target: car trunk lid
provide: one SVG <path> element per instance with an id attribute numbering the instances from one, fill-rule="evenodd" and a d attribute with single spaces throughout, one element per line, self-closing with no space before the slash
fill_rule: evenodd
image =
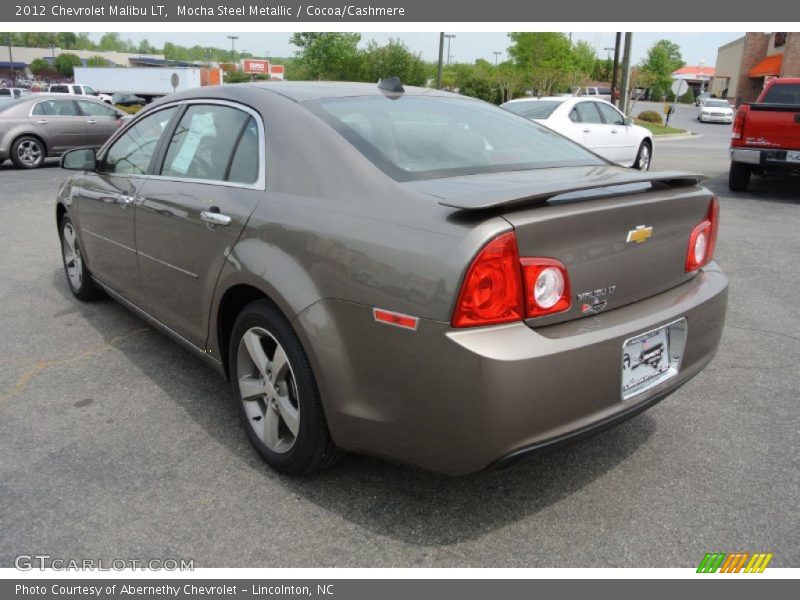
<path id="1" fill-rule="evenodd" d="M 743 138 L 746 145 L 760 146 L 776 148 L 795 149 L 800 148 L 800 105 L 772 104 L 752 104 L 749 108 Z"/>
<path id="2" fill-rule="evenodd" d="M 689 238 L 694 227 L 704 219 L 709 208 L 710 194 L 697 186 L 701 176 L 679 173 L 642 173 L 614 167 L 592 169 L 570 168 L 475 176 L 415 183 L 418 190 L 437 195 L 441 204 L 477 215 L 500 215 L 512 225 L 516 234 L 520 257 L 543 257 L 559 259 L 567 267 L 571 288 L 571 306 L 566 312 L 527 320 L 530 326 L 539 326 L 560 322 L 609 310 L 649 297 L 676 286 L 692 277 L 685 269 Z"/>

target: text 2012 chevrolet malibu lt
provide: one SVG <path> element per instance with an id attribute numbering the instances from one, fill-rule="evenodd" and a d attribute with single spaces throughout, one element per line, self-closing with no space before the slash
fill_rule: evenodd
<path id="1" fill-rule="evenodd" d="M 712 359 L 721 337 L 727 301 L 727 279 L 712 259 L 718 228 L 718 203 L 693 174 L 644 173 L 615 166 L 550 130 L 489 104 L 436 90 L 403 88 L 396 79 L 379 84 L 289 83 L 209 87 L 172 95 L 148 107 L 99 150 L 74 150 L 62 157 L 62 166 L 80 171 L 65 181 L 58 196 L 57 218 L 67 279 L 74 296 L 87 301 L 104 291 L 197 353 L 230 378 L 244 427 L 254 447 L 271 466 L 286 473 L 308 473 L 331 464 L 345 450 L 385 457 L 446 474 L 464 474 L 508 463 L 632 416 L 663 398 L 697 373 Z"/>

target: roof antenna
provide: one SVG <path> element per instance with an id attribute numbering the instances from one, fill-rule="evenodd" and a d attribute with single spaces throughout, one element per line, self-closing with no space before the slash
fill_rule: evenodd
<path id="1" fill-rule="evenodd" d="M 392 94 L 401 94 L 405 91 L 399 77 L 391 77 L 380 80 L 378 84 L 378 89 L 385 93 Z"/>

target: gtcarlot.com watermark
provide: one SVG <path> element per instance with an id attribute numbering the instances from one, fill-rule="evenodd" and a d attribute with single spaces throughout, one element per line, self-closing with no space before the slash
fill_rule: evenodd
<path id="1" fill-rule="evenodd" d="M 83 559 L 55 557 L 47 554 L 23 554 L 15 557 L 14 565 L 17 570 L 24 571 L 38 570 L 69 571 L 118 571 L 133 570 L 194 571 L 194 559 L 153 558 L 147 559 L 125 559 L 119 558 L 105 559 L 101 558 Z"/>

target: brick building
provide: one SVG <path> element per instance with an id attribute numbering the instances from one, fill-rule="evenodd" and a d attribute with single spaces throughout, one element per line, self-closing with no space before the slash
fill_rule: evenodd
<path id="1" fill-rule="evenodd" d="M 749 32 L 744 36 L 719 48 L 718 52 L 714 79 L 710 91 L 718 97 L 733 99 L 737 105 L 756 100 L 766 81 L 776 77 L 800 77 L 800 32 L 781 32 L 773 33 Z"/>

